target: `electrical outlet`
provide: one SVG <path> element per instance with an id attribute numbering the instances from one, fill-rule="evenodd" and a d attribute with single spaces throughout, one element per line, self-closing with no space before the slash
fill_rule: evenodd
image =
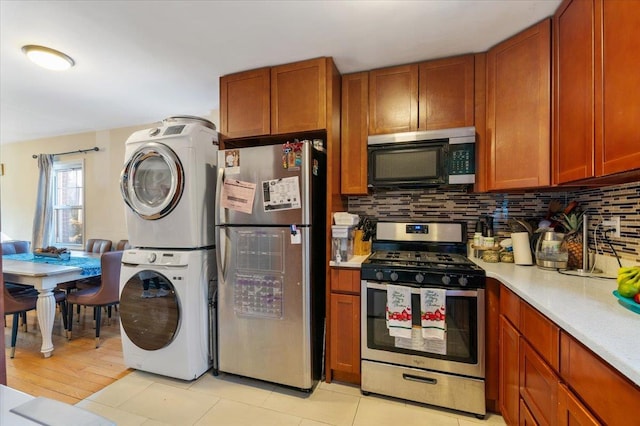
<path id="1" fill-rule="evenodd" d="M 616 238 L 620 238 L 620 216 L 613 216 L 608 220 L 604 220 L 602 223 L 603 228 L 606 229 L 614 229 L 613 233 L 608 234 Z"/>

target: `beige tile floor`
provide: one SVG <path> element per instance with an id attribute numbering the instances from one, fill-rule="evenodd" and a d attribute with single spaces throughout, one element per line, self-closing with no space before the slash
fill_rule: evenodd
<path id="1" fill-rule="evenodd" d="M 328 384 L 323 382 L 309 395 L 275 385 L 236 376 L 223 374 L 215 377 L 208 372 L 195 381 L 187 382 L 135 370 L 126 376 L 75 405 L 110 419 L 123 426 L 136 425 L 212 425 L 309 426 L 332 425 L 373 426 L 379 425 L 452 426 L 505 425 L 501 416 L 488 414 L 485 420 L 478 420 L 475 416 L 379 396 L 362 396 L 358 387 L 335 383 Z"/>

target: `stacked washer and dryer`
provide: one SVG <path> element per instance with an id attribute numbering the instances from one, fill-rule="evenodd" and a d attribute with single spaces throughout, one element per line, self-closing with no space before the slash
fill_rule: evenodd
<path id="1" fill-rule="evenodd" d="M 133 249 L 123 252 L 120 282 L 120 321 L 124 360 L 128 367 L 185 380 L 196 379 L 212 366 L 216 369 L 214 335 L 216 329 L 214 305 L 217 276 L 215 261 L 215 228 L 214 219 L 217 152 L 217 134 L 214 124 L 198 117 L 182 116 L 165 119 L 159 127 L 136 132 L 127 139 L 125 150 L 125 164 L 121 174 L 120 186 L 125 203 L 126 223 L 129 241 Z"/>

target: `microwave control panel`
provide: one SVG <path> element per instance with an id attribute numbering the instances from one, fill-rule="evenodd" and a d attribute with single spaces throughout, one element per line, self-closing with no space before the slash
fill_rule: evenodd
<path id="1" fill-rule="evenodd" d="M 467 175 L 475 173 L 475 143 L 464 143 L 462 144 L 453 144 L 449 145 L 449 175 Z"/>

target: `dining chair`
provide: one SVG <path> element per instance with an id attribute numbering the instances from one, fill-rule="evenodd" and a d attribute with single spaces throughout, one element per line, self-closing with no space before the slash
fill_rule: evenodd
<path id="1" fill-rule="evenodd" d="M 57 288 L 65 290 L 67 295 L 76 289 L 83 289 L 95 287 L 100 285 L 100 281 L 98 277 L 92 277 L 76 281 L 60 284 Z M 85 245 L 85 252 L 97 254 L 102 254 L 111 250 L 113 245 L 112 241 L 107 239 L 88 239 Z M 78 308 L 78 314 L 79 312 L 79 306 Z"/>
<path id="2" fill-rule="evenodd" d="M 3 293 L 5 315 L 13 314 L 11 341 L 11 347 L 10 358 L 14 358 L 18 329 L 20 318 L 25 316 L 27 311 L 35 310 L 38 296 L 36 291 L 36 293 L 31 292 L 20 295 L 13 296 L 5 287 Z"/>
<path id="3" fill-rule="evenodd" d="M 98 253 L 102 254 L 111 250 L 113 244 L 111 240 L 103 239 L 88 239 L 85 245 L 85 251 L 91 253 Z"/>
<path id="4" fill-rule="evenodd" d="M 94 315 L 96 323 L 96 349 L 99 345 L 101 317 L 101 311 L 103 307 L 109 307 L 108 314 L 110 320 L 111 314 L 110 307 L 119 303 L 119 286 L 122 251 L 110 251 L 101 255 L 101 285 L 97 287 L 80 290 L 67 295 L 67 311 L 68 315 L 67 326 L 67 337 L 70 341 L 72 335 L 73 317 L 73 305 L 89 306 L 94 308 Z"/>
<path id="5" fill-rule="evenodd" d="M 117 241 L 115 250 L 117 251 L 121 251 L 126 250 L 132 248 L 132 247 L 127 239 L 122 239 L 122 240 Z"/>

